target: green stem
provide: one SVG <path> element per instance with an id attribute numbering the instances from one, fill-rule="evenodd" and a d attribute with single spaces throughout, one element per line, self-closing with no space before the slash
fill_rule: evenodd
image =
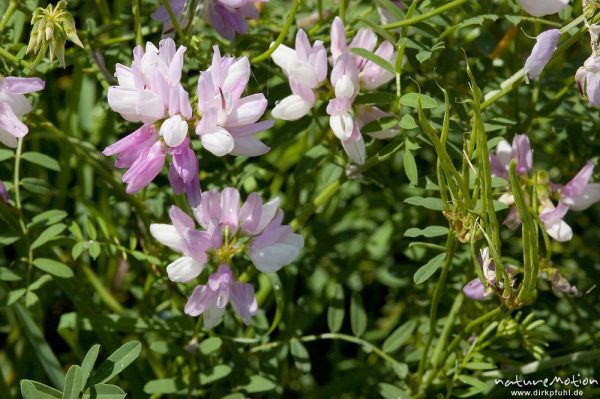
<path id="1" fill-rule="evenodd" d="M 48 43 L 43 43 L 42 47 L 38 53 L 37 54 L 34 60 L 28 67 L 28 73 L 32 73 L 35 69 L 38 64 L 42 61 L 48 48 Z"/>
<path id="2" fill-rule="evenodd" d="M 346 0 L 339 0 L 339 8 L 338 12 L 339 16 L 345 24 L 346 4 Z"/>
<path id="3" fill-rule="evenodd" d="M 436 324 L 438 307 L 441 296 L 454 255 L 457 245 L 454 233 L 450 232 L 448 235 L 446 245 L 446 256 L 439 279 L 437 283 L 432 297 L 429 315 L 429 336 L 426 345 L 419 363 L 417 381 L 421 381 L 423 375 L 424 369 L 426 365 L 430 347 L 432 343 Z"/>
<path id="4" fill-rule="evenodd" d="M 266 60 L 277 48 L 283 41 L 288 32 L 290 27 L 294 21 L 295 15 L 300 5 L 300 0 L 294 0 L 290 13 L 283 28 L 274 43 L 263 53 L 255 57 L 250 61 L 253 63 L 257 63 Z"/>
<path id="5" fill-rule="evenodd" d="M 0 32 L 2 32 L 6 26 L 10 18 L 16 9 L 17 7 L 17 1 L 13 0 L 11 0 L 9 4 L 2 17 L 0 20 Z"/>
<path id="6" fill-rule="evenodd" d="M 30 63 L 24 60 L 17 57 L 2 47 L 0 47 L 0 57 L 2 57 L 18 65 L 28 68 L 30 67 Z"/>
<path id="7" fill-rule="evenodd" d="M 354 336 L 338 333 L 325 333 L 321 334 L 317 334 L 305 336 L 298 338 L 300 342 L 312 342 L 320 340 L 340 340 L 353 343 L 358 345 L 368 353 L 372 352 L 376 354 L 381 358 L 385 360 L 390 364 L 399 365 L 400 363 L 381 349 L 362 339 Z M 274 341 L 251 348 L 249 352 L 253 353 L 272 349 L 283 344 L 288 341 Z"/>
<path id="8" fill-rule="evenodd" d="M 114 298 L 102 283 L 92 269 L 86 264 L 81 264 L 79 267 L 90 283 L 95 291 L 99 295 L 101 300 L 114 312 L 118 314 L 122 313 L 123 309 L 121 305 Z"/>
<path id="9" fill-rule="evenodd" d="M 464 295 L 460 292 L 455 298 L 449 313 L 447 317 L 441 334 L 438 340 L 431 357 L 431 364 L 434 368 L 439 364 L 439 360 L 443 350 L 445 348 L 448 338 L 464 299 Z"/>
<path id="10" fill-rule="evenodd" d="M 140 0 L 133 0 L 132 5 L 132 10 L 134 19 L 135 33 L 136 44 L 140 46 L 143 46 L 143 38 L 141 30 L 141 26 L 140 5 Z"/>
<path id="11" fill-rule="evenodd" d="M 451 9 L 459 6 L 468 1 L 466 0 L 455 0 L 445 5 L 415 17 L 406 19 L 401 21 L 394 22 L 383 26 L 383 28 L 387 30 L 391 30 L 406 26 L 413 25 L 445 12 Z"/>
<path id="12" fill-rule="evenodd" d="M 484 100 L 481 104 L 481 108 L 482 110 L 488 107 L 519 86 L 525 77 L 525 73 L 524 69 L 521 69 L 500 84 L 500 89 L 489 92 L 484 96 Z M 558 46 L 553 55 L 553 59 L 554 59 L 575 43 L 577 43 L 586 30 L 583 26 L 578 32 L 568 38 Z M 560 30 L 561 34 L 565 33 L 580 24 L 585 20 L 583 14 L 565 26 Z M 597 23 L 600 19 L 600 15 L 592 22 Z"/>
<path id="13" fill-rule="evenodd" d="M 167 11 L 169 15 L 170 20 L 176 32 L 176 33 L 180 40 L 184 40 L 185 36 L 182 30 L 171 6 L 169 1 L 167 0 L 162 0 L 162 2 Z"/>
<path id="14" fill-rule="evenodd" d="M 419 387 L 419 392 L 416 398 L 424 398 L 426 391 L 431 384 L 450 355 L 464 338 L 469 334 L 478 326 L 485 323 L 503 313 L 503 307 L 498 307 L 496 308 L 473 321 L 468 324 L 461 333 L 456 336 L 448 346 L 441 358 L 438 364 L 433 366 L 432 369 L 424 382 Z"/>

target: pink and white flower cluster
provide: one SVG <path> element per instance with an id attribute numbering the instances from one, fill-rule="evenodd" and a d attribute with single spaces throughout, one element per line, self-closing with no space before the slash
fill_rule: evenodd
<path id="1" fill-rule="evenodd" d="M 153 237 L 182 256 L 167 266 L 167 272 L 169 279 L 175 282 L 189 282 L 200 276 L 210 259 L 215 259 L 220 266 L 218 270 L 209 277 L 208 284 L 197 286 L 185 307 L 185 313 L 194 316 L 204 314 L 205 328 L 211 328 L 219 321 L 229 298 L 236 312 L 247 325 L 250 321 L 250 316 L 256 314 L 257 307 L 252 286 L 238 282 L 230 266 L 233 258 L 237 253 L 246 253 L 257 269 L 263 272 L 275 272 L 295 259 L 305 244 L 302 235 L 293 233 L 289 225 L 283 225 L 283 212 L 279 207 L 279 200 L 275 199 L 264 204 L 258 194 L 252 192 L 242 204 L 239 191 L 234 188 L 226 188 L 220 192 L 214 190 L 202 193 L 201 204 L 193 209 L 195 221 L 178 207 L 173 206 L 170 211 L 171 224 L 152 224 L 150 230 Z M 196 222 L 201 226 L 196 229 Z"/>
<path id="2" fill-rule="evenodd" d="M 372 53 L 393 64 L 396 57 L 393 44 L 388 41 L 382 42 L 377 48 L 377 35 L 369 29 L 360 29 L 349 45 L 346 41 L 345 28 L 341 19 L 337 16 L 332 24 L 331 35 L 331 59 L 333 66 L 330 78 L 334 91 L 334 98 L 329 101 L 327 112 L 330 117 L 330 126 L 336 137 L 340 139 L 345 150 L 351 159 L 358 164 L 365 163 L 365 143 L 360 129 L 368 123 L 389 115 L 376 107 L 364 105 L 354 107 L 354 101 L 361 90 L 374 90 L 391 80 L 395 76 L 377 64 L 349 51 L 353 48 L 359 48 Z M 316 103 L 315 90 L 325 82 L 327 73 L 327 54 L 322 42 L 318 41 L 312 46 L 303 30 L 299 30 L 296 39 L 296 50 L 280 45 L 272 54 L 273 59 L 282 69 L 288 78 L 293 94 L 277 104 L 272 113 L 275 118 L 286 120 L 296 120 L 307 114 Z M 397 134 L 393 129 L 368 134 L 376 138 L 386 138 Z"/>
<path id="3" fill-rule="evenodd" d="M 560 242 L 571 240 L 573 233 L 571 227 L 563 220 L 569 209 L 581 212 L 600 200 L 600 183 L 590 183 L 595 165 L 589 160 L 576 176 L 564 185 L 557 184 L 541 179 L 536 179 L 537 186 L 535 188 L 539 205 L 538 211 L 540 219 L 543 223 L 548 235 Z M 492 175 L 501 178 L 508 179 L 510 160 L 516 160 L 516 172 L 523 180 L 528 180 L 533 163 L 533 156 L 529 139 L 525 134 L 515 136 L 511 145 L 504 140 L 498 143 L 495 154 L 489 155 Z M 504 223 L 514 229 L 521 223 L 512 194 L 506 193 L 499 200 L 510 206 L 509 214 Z M 556 206 L 552 199 L 556 201 Z"/>
<path id="4" fill-rule="evenodd" d="M 185 47 L 176 48 L 175 42 L 169 38 L 160 41 L 159 48 L 148 42 L 145 51 L 139 46 L 133 50 L 134 59 L 130 68 L 117 63 L 115 74 L 119 84 L 108 89 L 108 100 L 110 107 L 128 121 L 143 123 L 140 128 L 104 150 L 105 156 L 117 155 L 116 167 L 129 169 L 122 177 L 129 193 L 135 193 L 150 183 L 163 168 L 168 153 L 172 159 L 168 176 L 174 191 L 178 194 L 185 192 L 192 207 L 200 204 L 200 188 L 198 178 L 198 161 L 191 147 L 191 139 L 188 135 L 189 127 L 194 127 L 205 148 L 218 157 L 227 154 L 254 156 L 265 154 L 270 149 L 255 138 L 255 134 L 270 127 L 272 122 L 257 122 L 265 112 L 266 100 L 261 93 L 241 98 L 251 74 L 248 58 L 221 57 L 218 47 L 214 48 L 213 64 L 206 71 L 201 73 L 197 91 L 198 99 L 198 115 L 194 115 L 188 93 L 181 84 Z"/>

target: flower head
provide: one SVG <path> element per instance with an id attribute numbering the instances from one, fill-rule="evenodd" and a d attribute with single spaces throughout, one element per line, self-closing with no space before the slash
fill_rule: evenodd
<path id="1" fill-rule="evenodd" d="M 330 101 L 327 107 L 327 112 L 330 116 L 330 126 L 335 135 L 340 139 L 345 150 L 354 162 L 361 164 L 365 162 L 365 145 L 360 129 L 364 123 L 364 118 L 361 122 L 360 111 L 353 106 L 354 101 L 361 89 L 373 90 L 390 81 L 394 77 L 391 73 L 375 63 L 357 55 L 349 53 L 349 49 L 360 48 L 370 52 L 374 50 L 377 44 L 377 37 L 374 32 L 367 29 L 360 29 L 348 46 L 346 42 L 345 28 L 340 18 L 336 17 L 332 25 L 331 34 L 331 50 L 333 65 L 330 78 L 336 97 Z M 393 45 L 387 41 L 383 41 L 374 53 L 387 61 L 392 63 L 396 56 Z"/>
<path id="2" fill-rule="evenodd" d="M 232 57 L 221 57 L 219 48 L 215 46 L 212 64 L 206 71 L 202 72 L 198 84 L 198 111 L 203 117 L 196 126 L 196 133 L 200 136 L 203 146 L 217 157 L 229 154 L 247 156 L 257 156 L 267 153 L 270 149 L 254 136 L 258 132 L 268 129 L 273 125 L 273 121 L 266 121 L 258 122 L 266 110 L 267 101 L 262 93 L 242 97 L 250 76 L 250 65 L 247 56 L 236 60 Z"/>
<path id="3" fill-rule="evenodd" d="M 271 56 L 276 64 L 281 67 L 288 78 L 293 94 L 285 98 L 273 108 L 272 115 L 276 118 L 286 120 L 296 120 L 307 114 L 314 105 L 317 97 L 313 91 L 327 78 L 327 53 L 322 41 L 316 41 L 312 47 L 304 30 L 300 29 L 296 36 L 296 48 L 292 49 L 284 45 L 279 45 Z"/>
<path id="4" fill-rule="evenodd" d="M 183 64 L 183 59 L 186 48 L 182 46 L 176 49 L 175 43 L 171 38 L 161 40 L 158 48 L 148 41 L 145 52 L 139 45 L 133 50 L 134 59 L 130 68 L 117 63 L 115 75 L 119 85 L 110 87 L 108 91 L 108 100 L 110 107 L 128 121 L 151 124 L 168 117 L 178 116 L 188 120 L 192 115 L 192 110 L 187 93 L 180 83 Z"/>
<path id="5" fill-rule="evenodd" d="M 528 136 L 524 134 L 514 136 L 512 143 L 512 146 L 505 140 L 500 141 L 497 145 L 495 155 L 490 154 L 489 158 L 492 175 L 503 178 L 508 180 L 508 171 L 511 160 L 516 160 L 516 172 L 520 175 L 527 175 L 532 168 L 533 156 Z"/>
<path id="6" fill-rule="evenodd" d="M 20 121 L 19 117 L 28 113 L 32 110 L 32 106 L 24 95 L 30 93 L 42 90 L 45 86 L 45 82 L 38 78 L 0 77 L 0 142 L 12 148 L 16 147 L 18 138 L 24 137 L 28 132 L 27 126 Z"/>

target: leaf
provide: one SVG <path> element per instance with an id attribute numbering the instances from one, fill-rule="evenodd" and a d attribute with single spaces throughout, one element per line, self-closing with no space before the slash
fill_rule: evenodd
<path id="1" fill-rule="evenodd" d="M 386 383 L 378 383 L 378 390 L 381 396 L 386 399 L 408 399 L 411 397 L 406 392 L 399 388 L 393 385 Z"/>
<path id="2" fill-rule="evenodd" d="M 350 52 L 355 54 L 370 61 L 374 63 L 386 71 L 392 74 L 395 74 L 394 68 L 388 61 L 381 57 L 362 48 L 350 48 Z"/>
<path id="3" fill-rule="evenodd" d="M 90 393 L 83 395 L 83 399 L 121 399 L 125 398 L 127 394 L 119 387 L 115 385 L 109 384 L 96 384 L 89 389 Z"/>
<path id="4" fill-rule="evenodd" d="M 270 335 L 277 327 L 282 319 L 284 310 L 286 305 L 284 293 L 282 288 L 282 284 L 280 279 L 277 273 L 265 273 L 271 282 L 276 303 L 276 313 L 269 329 L 264 335 Z"/>
<path id="5" fill-rule="evenodd" d="M 497 366 L 493 364 L 489 363 L 481 362 L 471 362 L 466 365 L 467 370 L 468 369 L 475 370 L 493 370 L 497 369 Z"/>
<path id="6" fill-rule="evenodd" d="M 437 255 L 416 271 L 413 278 L 416 285 L 422 284 L 432 276 L 439 268 L 443 263 L 446 256 L 445 252 Z"/>
<path id="7" fill-rule="evenodd" d="M 422 236 L 430 238 L 440 236 L 444 236 L 448 234 L 448 228 L 444 226 L 429 226 L 424 229 L 414 228 L 410 228 L 405 231 L 404 236 L 412 238 Z"/>
<path id="8" fill-rule="evenodd" d="M 91 256 L 93 260 L 96 260 L 98 256 L 99 256 L 101 252 L 101 248 L 100 244 L 96 241 L 93 241 L 89 247 L 88 252 L 89 250 L 89 255 Z"/>
<path id="9" fill-rule="evenodd" d="M 98 356 L 100 348 L 100 344 L 95 344 L 89 349 L 84 358 L 81 364 L 82 382 L 82 386 L 86 386 L 89 377 L 92 371 Z"/>
<path id="10" fill-rule="evenodd" d="M 255 393 L 264 392 L 272 390 L 276 388 L 276 384 L 271 380 L 259 375 L 255 375 L 250 377 L 250 383 L 241 387 L 241 389 L 248 393 Z"/>
<path id="11" fill-rule="evenodd" d="M 3 281 L 17 281 L 22 280 L 20 276 L 9 269 L 5 267 L 0 267 L 0 280 Z"/>
<path id="12" fill-rule="evenodd" d="M 27 289 L 23 288 L 14 290 L 8 292 L 8 294 L 2 298 L 2 300 L 0 304 L 3 306 L 11 306 L 25 295 L 27 291 Z"/>
<path id="13" fill-rule="evenodd" d="M 476 388 L 480 391 L 484 391 L 488 389 L 488 384 L 482 381 L 470 376 L 465 375 L 461 375 L 457 378 L 464 383 L 467 384 Z"/>
<path id="14" fill-rule="evenodd" d="M 29 291 L 34 291 L 38 289 L 48 282 L 52 280 L 52 278 L 48 274 L 45 274 L 29 285 Z"/>
<path id="15" fill-rule="evenodd" d="M 405 199 L 404 202 L 413 205 L 425 207 L 425 208 L 437 211 L 442 211 L 444 208 L 441 198 L 430 197 L 424 198 L 420 196 L 414 196 Z"/>
<path id="16" fill-rule="evenodd" d="M 227 376 L 232 372 L 232 368 L 227 365 L 222 364 L 216 366 L 208 372 L 201 372 L 199 377 L 199 381 L 201 385 L 207 385 Z"/>
<path id="17" fill-rule="evenodd" d="M 25 379 L 20 381 L 21 394 L 24 399 L 53 399 L 57 398 L 59 399 L 62 397 L 62 393 L 60 391 L 36 381 L 35 381 Z"/>
<path id="18" fill-rule="evenodd" d="M 376 0 L 377 4 L 381 7 L 388 11 L 388 12 L 394 16 L 395 21 L 403 20 L 405 17 L 404 12 L 394 3 L 390 0 Z"/>
<path id="19" fill-rule="evenodd" d="M 144 387 L 144 392 L 151 395 L 156 394 L 173 394 L 182 392 L 182 393 L 186 391 L 187 386 L 185 382 L 180 378 L 164 378 L 162 379 L 158 379 L 152 380 L 146 383 Z"/>
<path id="20" fill-rule="evenodd" d="M 352 331 L 355 336 L 360 337 L 365 331 L 367 327 L 367 317 L 360 294 L 355 292 L 351 295 L 350 311 L 350 315 L 351 327 Z"/>
<path id="21" fill-rule="evenodd" d="M 409 320 L 396 329 L 384 342 L 382 348 L 384 352 L 390 353 L 395 351 L 405 344 L 410 338 L 417 326 L 417 320 Z"/>
<path id="22" fill-rule="evenodd" d="M 12 159 L 14 156 L 14 151 L 9 150 L 5 149 L 0 149 L 0 162 L 7 161 L 5 160 Z"/>
<path id="23" fill-rule="evenodd" d="M 52 188 L 47 181 L 42 179 L 36 178 L 24 178 L 20 180 L 20 184 L 23 188 L 31 193 L 41 195 L 47 195 L 51 192 Z"/>
<path id="24" fill-rule="evenodd" d="M 60 210 L 50 210 L 41 213 L 33 217 L 31 222 L 29 223 L 27 227 L 30 228 L 41 224 L 50 225 L 56 224 L 68 216 L 67 212 Z"/>
<path id="25" fill-rule="evenodd" d="M 73 270 L 66 265 L 60 262 L 51 259 L 45 258 L 38 258 L 33 261 L 34 266 L 43 271 L 50 274 L 60 278 L 70 278 L 74 276 Z"/>
<path id="26" fill-rule="evenodd" d="M 35 249 L 45 244 L 49 241 L 55 238 L 65 230 L 67 226 L 63 224 L 56 224 L 49 227 L 41 233 L 35 241 L 31 245 L 31 249 Z"/>
<path id="27" fill-rule="evenodd" d="M 65 399 L 77 399 L 83 387 L 82 383 L 82 379 L 81 368 L 76 365 L 72 365 L 69 369 L 66 375 L 65 381 L 65 385 L 62 398 Z"/>
<path id="28" fill-rule="evenodd" d="M 290 342 L 290 351 L 294 359 L 294 363 L 297 369 L 305 373 L 309 373 L 311 370 L 311 363 L 309 354 L 307 350 L 303 344 L 297 338 L 292 338 Z"/>
<path id="29" fill-rule="evenodd" d="M 140 341 L 133 340 L 123 345 L 110 355 L 95 372 L 90 380 L 90 384 L 98 384 L 106 382 L 121 372 L 133 362 L 136 360 L 140 353 L 142 347 Z"/>
<path id="30" fill-rule="evenodd" d="M 217 352 L 221 347 L 223 342 L 221 338 L 217 337 L 210 337 L 200 342 L 199 347 L 200 352 L 204 355 L 208 355 L 212 353 Z"/>
<path id="31" fill-rule="evenodd" d="M 403 160 L 405 173 L 410 182 L 411 185 L 416 186 L 418 183 L 418 170 L 416 162 L 414 157 L 412 153 L 405 144 L 405 148 Z"/>
<path id="32" fill-rule="evenodd" d="M 400 99 L 400 104 L 413 108 L 418 108 L 419 98 L 421 103 L 421 107 L 424 109 L 432 109 L 438 106 L 437 102 L 432 98 L 428 96 L 423 94 L 413 93 L 408 93 L 403 95 Z"/>
<path id="33" fill-rule="evenodd" d="M 22 155 L 22 159 L 54 171 L 60 171 L 61 169 L 59 163 L 54 159 L 49 156 L 42 153 L 36 152 L 27 152 Z"/>
<path id="34" fill-rule="evenodd" d="M 338 332 L 341 328 L 344 318 L 345 308 L 343 287 L 338 283 L 335 286 L 333 296 L 330 302 L 327 314 L 327 320 L 330 331 L 334 332 Z"/>
<path id="35" fill-rule="evenodd" d="M 0 233 L 0 245 L 4 246 L 12 244 L 19 240 L 21 237 L 21 233 L 18 231 L 12 230 L 8 228 Z"/>
<path id="36" fill-rule="evenodd" d="M 399 123 L 399 126 L 404 129 L 409 130 L 416 129 L 418 126 L 415 121 L 414 117 L 409 114 L 405 114 L 401 119 Z"/>

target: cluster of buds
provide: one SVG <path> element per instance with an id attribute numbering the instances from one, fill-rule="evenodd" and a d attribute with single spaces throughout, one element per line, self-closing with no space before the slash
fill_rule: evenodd
<path id="1" fill-rule="evenodd" d="M 67 10 L 67 0 L 61 0 L 54 6 L 50 3 L 45 9 L 40 7 L 33 11 L 31 23 L 33 25 L 29 43 L 28 42 L 27 53 L 33 52 L 37 55 L 37 59 L 41 59 L 49 49 L 50 61 L 56 56 L 61 66 L 65 67 L 64 52 L 67 39 L 83 49 L 83 45 L 77 35 L 74 18 Z"/>

